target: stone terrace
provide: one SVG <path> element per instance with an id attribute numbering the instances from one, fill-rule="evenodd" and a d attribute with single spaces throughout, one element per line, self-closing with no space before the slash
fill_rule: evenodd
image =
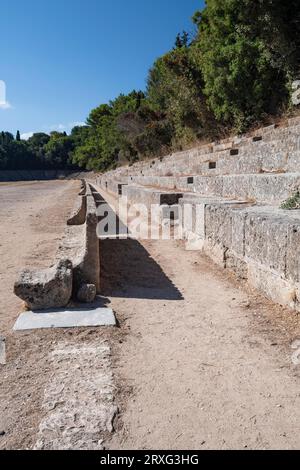
<path id="1" fill-rule="evenodd" d="M 98 177 L 98 185 L 108 192 L 121 196 L 127 196 L 128 202 L 167 205 L 178 204 L 186 213 L 186 219 L 190 221 L 185 231 L 185 237 L 193 248 L 201 249 L 220 265 L 235 272 L 238 277 L 246 280 L 273 301 L 300 311 L 300 211 L 284 211 L 279 208 L 281 203 L 300 188 L 300 118 L 294 118 L 289 120 L 285 126 L 271 126 L 257 130 L 250 135 L 235 137 L 157 159 L 138 163 L 109 172 Z M 199 215 L 196 224 L 193 215 L 196 211 Z"/>

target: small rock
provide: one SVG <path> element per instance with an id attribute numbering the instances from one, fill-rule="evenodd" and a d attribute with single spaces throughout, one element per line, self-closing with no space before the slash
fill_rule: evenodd
<path id="1" fill-rule="evenodd" d="M 93 284 L 82 284 L 78 291 L 77 295 L 77 299 L 81 302 L 86 303 L 91 303 L 95 300 L 96 294 L 96 286 Z"/>
<path id="2" fill-rule="evenodd" d="M 5 431 L 0 431 L 0 437 L 2 437 L 6 434 Z"/>

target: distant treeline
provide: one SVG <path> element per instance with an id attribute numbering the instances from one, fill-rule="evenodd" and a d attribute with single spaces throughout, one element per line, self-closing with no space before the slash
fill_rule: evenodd
<path id="1" fill-rule="evenodd" d="M 0 170 L 17 170 L 21 169 L 36 170 L 59 169 L 75 169 L 79 167 L 73 163 L 73 156 L 76 146 L 83 145 L 82 136 L 83 128 L 75 127 L 69 136 L 65 133 L 53 132 L 49 135 L 44 133 L 36 133 L 26 141 L 21 139 L 19 130 L 15 138 L 10 132 L 0 132 Z"/>
<path id="2" fill-rule="evenodd" d="M 287 110 L 290 104 L 292 81 L 299 77 L 300 51 L 300 0 L 207 0 L 205 9 L 194 14 L 193 21 L 195 28 L 193 35 L 185 32 L 178 35 L 173 49 L 156 61 L 149 72 L 146 91 L 134 91 L 126 95 L 121 95 L 109 103 L 100 105 L 90 113 L 85 127 L 75 128 L 69 136 L 53 132 L 50 137 L 43 134 L 36 134 L 27 143 L 15 141 L 12 145 L 15 162 L 19 163 L 23 149 L 29 162 L 62 167 L 73 165 L 102 171 L 116 166 L 122 162 L 131 162 L 180 149 L 200 140 L 214 138 L 232 131 L 241 132 L 271 115 L 276 116 Z M 2 154 L 2 145 L 0 142 L 0 163 L 6 161 Z M 9 155 L 6 165 L 12 165 Z"/>

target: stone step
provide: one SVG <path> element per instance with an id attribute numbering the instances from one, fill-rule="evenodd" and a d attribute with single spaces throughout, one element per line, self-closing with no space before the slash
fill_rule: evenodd
<path id="1" fill-rule="evenodd" d="M 279 205 L 296 191 L 300 188 L 300 171 L 299 173 L 267 174 L 228 175 L 220 176 L 208 176 L 174 177 L 134 177 L 130 179 L 131 183 L 127 186 L 123 186 L 123 194 L 127 195 L 128 199 L 137 202 L 142 202 L 146 199 L 148 204 L 152 201 L 158 202 L 159 198 L 157 194 L 168 191 L 174 193 L 178 192 L 193 193 L 207 197 L 215 197 L 219 198 L 245 200 L 252 201 L 261 204 Z M 118 194 L 117 189 L 118 183 L 109 181 L 103 188 L 108 190 L 114 194 Z M 140 188 L 144 188 L 143 192 Z"/>
<path id="2" fill-rule="evenodd" d="M 193 240 L 193 245 L 201 249 L 219 265 L 234 272 L 240 278 L 246 280 L 270 299 L 280 304 L 300 311 L 300 211 L 286 211 L 268 206 L 251 206 L 231 201 L 225 201 L 211 202 L 202 198 L 186 199 L 192 205 L 192 209 L 184 204 L 184 198 L 181 202 L 185 216 L 185 235 L 189 245 Z"/>

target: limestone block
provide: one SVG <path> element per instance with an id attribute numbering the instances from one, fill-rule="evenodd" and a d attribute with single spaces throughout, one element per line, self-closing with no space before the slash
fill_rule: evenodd
<path id="1" fill-rule="evenodd" d="M 214 244 L 218 244 L 223 246 L 226 248 L 230 248 L 232 245 L 232 212 L 226 205 L 218 204 L 220 205 L 207 205 L 205 212 L 205 226 L 206 238 L 210 240 Z"/>
<path id="2" fill-rule="evenodd" d="M 291 151 L 288 153 L 287 170 L 287 171 L 292 172 L 299 172 L 300 170 L 300 137 L 298 137 L 296 142 L 295 143 L 295 148 Z"/>
<path id="3" fill-rule="evenodd" d="M 87 198 L 84 194 L 83 196 L 78 196 L 76 199 L 74 207 L 71 216 L 68 220 L 67 223 L 69 225 L 81 225 L 85 223 L 86 216 L 87 202 Z"/>
<path id="4" fill-rule="evenodd" d="M 274 153 L 266 152 L 264 153 L 262 161 L 262 171 L 267 172 L 275 172 L 286 171 L 287 167 L 288 159 L 288 152 L 280 151 L 282 152 L 275 151 Z"/>
<path id="5" fill-rule="evenodd" d="M 277 175 L 262 175 L 257 177 L 253 176 L 251 178 L 251 183 L 253 190 L 253 198 L 260 202 L 275 203 L 279 203 L 286 199 L 293 192 L 295 187 L 300 183 L 300 174 L 279 174 Z"/>
<path id="6" fill-rule="evenodd" d="M 80 302 L 87 303 L 91 303 L 95 300 L 96 294 L 96 286 L 93 284 L 82 284 L 79 289 L 77 293 L 77 298 Z"/>
<path id="7" fill-rule="evenodd" d="M 36 271 L 24 270 L 20 275 L 19 280 L 15 283 L 14 292 L 18 297 L 22 299 L 31 310 L 41 310 L 51 308 L 59 308 L 64 307 L 69 303 L 72 293 L 72 279 L 73 281 L 72 264 L 70 260 L 60 260 L 58 264 L 48 269 L 41 271 Z"/>
<path id="8" fill-rule="evenodd" d="M 248 281 L 253 287 L 262 292 L 271 300 L 277 303 L 299 311 L 300 308 L 297 299 L 297 285 L 296 285 L 281 278 L 278 274 L 271 271 L 261 264 L 252 262 L 248 262 Z"/>
<path id="9" fill-rule="evenodd" d="M 6 363 L 6 347 L 5 338 L 1 336 L 0 337 L 0 365 L 5 365 Z"/>
<path id="10" fill-rule="evenodd" d="M 203 251 L 218 265 L 223 268 L 227 267 L 226 266 L 225 261 L 225 254 L 227 249 L 224 248 L 224 246 L 218 244 L 214 244 L 213 242 L 209 240 L 205 240 L 203 246 Z"/>
<path id="11" fill-rule="evenodd" d="M 247 264 L 244 259 L 243 259 L 238 256 L 237 256 L 235 252 L 231 250 L 227 250 L 225 253 L 225 268 L 230 270 L 234 272 L 239 279 L 247 280 L 248 276 L 248 269 Z"/>
<path id="12" fill-rule="evenodd" d="M 189 189 L 190 191 L 194 191 L 194 184 L 188 184 L 188 177 L 177 177 L 175 180 L 175 188 L 181 191 L 185 191 Z M 195 177 L 194 180 L 195 182 Z"/>
<path id="13" fill-rule="evenodd" d="M 250 199 L 249 194 L 250 193 L 249 189 L 249 185 L 250 179 L 248 175 L 239 175 L 235 176 L 231 175 L 222 177 L 222 196 L 226 198 Z"/>
<path id="14" fill-rule="evenodd" d="M 266 268 L 277 272 L 280 276 L 285 277 L 286 255 L 287 245 L 288 227 L 283 218 L 272 215 L 254 210 L 251 214 L 250 210 L 245 225 L 245 253 L 246 257 L 260 263 L 266 267 Z"/>
<path id="15" fill-rule="evenodd" d="M 205 177 L 197 176 L 194 181 L 195 185 L 195 189 L 199 194 L 207 196 L 211 196 L 222 197 L 223 189 L 223 178 L 221 177 Z"/>
<path id="16" fill-rule="evenodd" d="M 245 256 L 245 227 L 247 212 L 245 209 L 240 210 L 236 209 L 237 210 L 232 210 L 232 239 L 231 248 L 238 256 L 243 257 Z"/>
<path id="17" fill-rule="evenodd" d="M 287 279 L 293 280 L 295 282 L 300 283 L 300 221 L 299 224 L 291 224 L 288 228 L 287 252 L 286 255 L 286 275 Z"/>

